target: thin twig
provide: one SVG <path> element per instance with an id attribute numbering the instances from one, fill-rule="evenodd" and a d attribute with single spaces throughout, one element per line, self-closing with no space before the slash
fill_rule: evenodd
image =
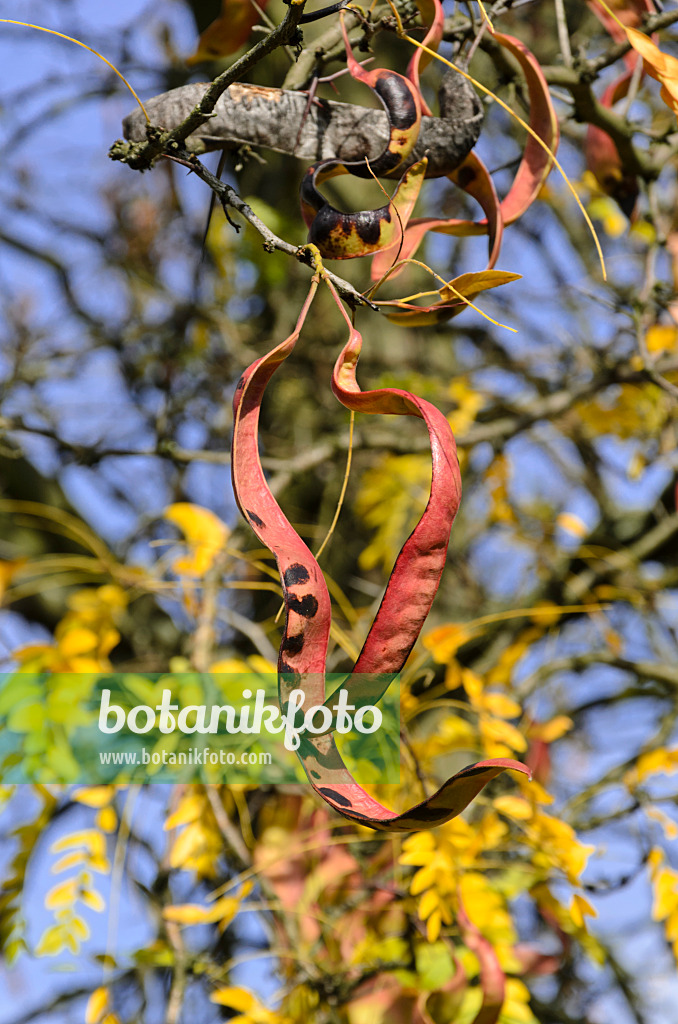
<path id="1" fill-rule="evenodd" d="M 557 29 L 560 48 L 563 61 L 566 67 L 573 67 L 573 60 L 564 4 L 564 0 L 555 0 L 555 5 Z"/>
<path id="2" fill-rule="evenodd" d="M 308 266 L 312 266 L 311 256 L 307 248 L 292 245 L 273 233 L 256 215 L 249 205 L 243 200 L 232 186 L 221 180 L 204 166 L 194 154 L 181 150 L 174 154 L 166 154 L 168 158 L 190 169 L 215 192 L 227 215 L 228 208 L 236 210 L 259 232 L 264 240 L 264 249 L 269 252 L 280 251 L 297 258 Z M 376 311 L 376 306 L 360 294 L 350 283 L 326 270 L 327 275 L 343 298 L 353 307 L 365 304 Z"/>

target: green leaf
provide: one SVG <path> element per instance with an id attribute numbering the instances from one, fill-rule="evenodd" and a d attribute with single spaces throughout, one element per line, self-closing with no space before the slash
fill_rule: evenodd
<path id="1" fill-rule="evenodd" d="M 425 942 L 417 946 L 415 950 L 415 959 L 421 987 L 428 990 L 438 990 L 455 974 L 455 968 L 448 947 L 444 942 L 440 941 L 430 944 Z"/>

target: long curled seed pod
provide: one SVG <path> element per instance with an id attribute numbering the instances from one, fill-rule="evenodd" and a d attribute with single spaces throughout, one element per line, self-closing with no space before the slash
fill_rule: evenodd
<path id="1" fill-rule="evenodd" d="M 258 417 L 264 390 L 276 369 L 292 351 L 317 285 L 316 277 L 293 335 L 245 370 L 235 392 L 232 461 L 233 484 L 238 504 L 258 538 L 275 554 L 283 586 L 286 620 L 279 656 L 279 698 L 282 711 L 287 710 L 291 688 L 301 688 L 305 694 L 302 709 L 325 702 L 324 672 L 331 613 L 327 587 L 316 560 L 285 517 L 267 485 L 258 456 Z M 417 637 L 437 589 L 451 527 L 459 502 L 459 475 L 453 438 L 446 420 L 431 404 L 397 388 L 362 393 L 355 379 L 355 368 L 363 339 L 353 328 L 336 365 L 333 380 L 334 391 L 344 404 L 370 412 L 418 416 L 426 421 L 432 441 L 433 457 L 432 491 L 426 512 L 398 558 L 381 607 L 357 663 L 368 676 L 353 675 L 348 684 L 352 697 L 384 691 L 383 674 L 402 667 Z M 469 766 L 451 778 L 435 794 L 399 815 L 369 796 L 346 768 L 331 733 L 306 738 L 302 733 L 297 753 L 315 791 L 345 818 L 382 831 L 407 831 L 439 825 L 460 813 L 490 780 L 508 768 L 529 774 L 527 767 L 512 759 L 491 759 Z"/>

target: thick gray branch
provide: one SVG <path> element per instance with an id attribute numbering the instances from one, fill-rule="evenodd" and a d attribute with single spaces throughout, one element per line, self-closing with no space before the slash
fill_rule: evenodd
<path id="1" fill-rule="evenodd" d="M 297 92 L 235 83 L 217 100 L 211 119 L 188 138 L 186 146 L 197 152 L 246 144 L 297 156 L 308 163 L 331 158 L 352 161 L 377 158 L 386 146 L 390 135 L 386 111 L 331 101 L 319 101 L 312 105 L 305 120 L 307 96 Z M 441 117 L 424 117 L 417 146 L 409 159 L 394 175 L 399 177 L 402 170 L 426 154 L 429 160 L 427 177 L 440 177 L 455 169 L 476 143 L 482 125 L 482 109 L 475 93 L 461 77 L 451 71 L 443 80 L 440 92 Z M 184 86 L 147 101 L 146 107 L 153 123 L 170 129 L 183 121 L 200 100 L 208 85 L 198 83 Z M 125 137 L 133 141 L 146 139 L 146 122 L 138 109 L 123 121 Z"/>

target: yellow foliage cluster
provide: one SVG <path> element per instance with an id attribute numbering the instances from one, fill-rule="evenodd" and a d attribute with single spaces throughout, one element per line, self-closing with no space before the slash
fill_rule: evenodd
<path id="1" fill-rule="evenodd" d="M 223 851 L 224 841 L 215 820 L 214 815 L 204 788 L 185 787 L 176 809 L 166 820 L 164 826 L 166 831 L 180 830 L 172 841 L 170 849 L 170 866 L 175 869 L 193 871 L 200 877 L 208 878 L 216 877 L 219 859 Z"/>
<path id="2" fill-rule="evenodd" d="M 594 936 L 587 931 L 585 918 L 597 916 L 595 910 L 586 899 L 579 894 L 573 896 L 569 906 L 562 904 L 553 894 L 546 883 L 539 883 L 530 890 L 530 894 L 534 900 L 537 906 L 544 915 L 557 923 L 558 927 L 566 934 L 575 938 L 590 957 L 598 964 L 602 964 L 605 959 L 605 953 L 601 945 Z"/>
<path id="3" fill-rule="evenodd" d="M 645 337 L 645 342 L 648 352 L 653 355 L 660 355 L 667 353 L 678 351 L 678 327 L 674 324 L 653 324 L 647 331 Z"/>
<path id="4" fill-rule="evenodd" d="M 562 872 L 572 886 L 577 886 L 590 855 L 596 847 L 580 843 L 572 827 L 561 819 L 546 814 L 538 808 L 537 801 L 551 802 L 551 798 L 538 784 L 532 783 L 525 788 L 526 797 L 500 797 L 495 802 L 496 808 L 519 823 L 532 852 L 532 863 L 541 877 L 548 878 L 554 870 Z"/>
<path id="5" fill-rule="evenodd" d="M 662 774 L 669 775 L 678 772 L 678 748 L 668 748 L 662 746 L 646 751 L 639 756 L 634 766 L 625 776 L 624 780 L 626 785 L 632 789 L 642 783 L 649 777 L 656 774 Z"/>
<path id="6" fill-rule="evenodd" d="M 201 924 L 217 924 L 220 932 L 224 932 L 239 911 L 242 901 L 251 891 L 253 887 L 253 882 L 247 880 L 242 886 L 238 896 L 224 896 L 210 904 L 177 904 L 164 907 L 163 916 L 166 920 L 187 926 Z"/>
<path id="7" fill-rule="evenodd" d="M 56 955 L 66 948 L 74 954 L 78 954 L 82 942 L 87 940 L 90 934 L 89 928 L 77 907 L 77 903 L 96 912 L 101 912 L 106 908 L 103 898 L 93 885 L 93 872 L 105 874 L 110 873 L 110 864 L 107 857 L 105 835 L 98 829 L 85 829 L 65 836 L 52 844 L 50 852 L 63 854 L 51 867 L 52 874 L 59 874 L 72 868 L 78 868 L 75 874 L 53 886 L 45 896 L 45 908 L 54 911 L 56 924 L 46 927 L 34 951 L 37 956 Z"/>
<path id="8" fill-rule="evenodd" d="M 646 35 L 631 27 L 625 27 L 630 45 L 642 56 L 645 72 L 662 84 L 661 97 L 668 107 L 678 115 L 678 59 L 661 51 Z"/>
<path id="9" fill-rule="evenodd" d="M 111 994 L 108 988 L 103 985 L 93 990 L 88 1000 L 85 1013 L 85 1024 L 120 1024 L 118 1016 L 111 1010 Z"/>
<path id="10" fill-rule="evenodd" d="M 648 861 L 654 894 L 652 916 L 655 921 L 663 921 L 667 940 L 671 944 L 675 960 L 678 965 L 678 871 L 665 866 L 665 856 L 662 849 L 655 847 L 650 852 Z"/>
<path id="11" fill-rule="evenodd" d="M 593 438 L 613 432 L 620 438 L 654 437 L 661 429 L 672 414 L 671 396 L 652 382 L 643 384 L 628 384 L 614 385 L 592 399 L 576 403 L 575 410 L 581 421 L 588 436 Z"/>
<path id="12" fill-rule="evenodd" d="M 368 570 L 380 564 L 389 570 L 405 539 L 411 531 L 422 512 L 428 499 L 431 479 L 431 461 L 429 455 L 395 455 L 389 454 L 384 456 L 362 475 L 361 486 L 356 501 L 356 510 L 368 526 L 375 531 L 374 537 L 361 553 L 359 562 L 361 569 Z"/>
<path id="13" fill-rule="evenodd" d="M 55 628 L 55 644 L 35 644 L 16 650 L 13 654 L 23 672 L 40 672 L 44 671 L 82 673 L 108 671 L 111 667 L 108 655 L 121 639 L 117 626 L 127 606 L 127 594 L 118 584 L 107 584 L 97 588 L 82 588 L 67 598 L 68 612 Z"/>
<path id="14" fill-rule="evenodd" d="M 115 798 L 118 788 L 111 785 L 101 785 L 90 787 L 84 787 L 77 790 L 72 794 L 72 799 L 76 802 L 92 808 L 96 809 L 95 825 L 102 833 L 113 833 L 116 829 L 118 822 L 117 814 L 114 805 Z"/>
<path id="15" fill-rule="evenodd" d="M 164 518 L 175 525 L 182 531 L 187 547 L 187 553 L 176 556 L 172 562 L 172 568 L 176 575 L 203 579 L 213 566 L 218 556 L 223 550 L 230 534 L 228 527 L 210 510 L 191 503 L 181 502 L 168 506 L 164 513 Z"/>
<path id="16" fill-rule="evenodd" d="M 478 728 L 482 749 L 488 757 L 508 757 L 525 752 L 527 748 L 527 741 L 523 733 L 508 720 L 520 718 L 522 711 L 520 705 L 504 693 L 487 691 L 482 678 L 469 669 L 461 669 L 461 682 L 467 694 L 471 708 L 478 714 Z"/>
<path id="17" fill-rule="evenodd" d="M 215 990 L 210 997 L 212 1002 L 238 1012 L 230 1018 L 231 1024 L 291 1024 L 288 1018 L 274 1011 L 267 1009 L 253 993 L 241 987 L 231 986 L 223 986 Z"/>
<path id="18" fill-rule="evenodd" d="M 454 401 L 457 407 L 455 411 L 448 416 L 448 421 L 455 435 L 464 435 L 475 421 L 477 414 L 485 403 L 484 396 L 479 392 L 474 390 L 464 378 L 457 378 L 451 382 L 448 391 L 450 396 Z"/>

